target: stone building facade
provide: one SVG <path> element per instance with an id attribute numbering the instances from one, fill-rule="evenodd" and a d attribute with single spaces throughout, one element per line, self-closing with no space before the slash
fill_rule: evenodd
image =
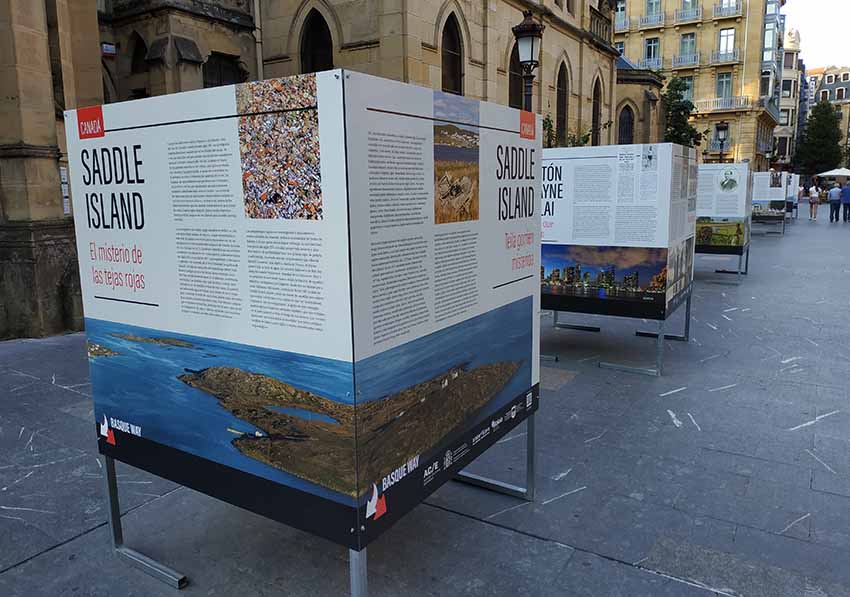
<path id="1" fill-rule="evenodd" d="M 62 113 L 66 109 L 265 78 L 343 67 L 517 107 L 522 104 L 522 79 L 511 28 L 522 20 L 524 10 L 530 10 L 545 25 L 540 63 L 534 85 L 534 110 L 552 118 L 558 142 L 590 132 L 592 144 L 615 143 L 620 133 L 617 80 L 633 91 L 635 142 L 643 141 L 645 130 L 654 128 L 645 76 L 617 74 L 612 21 L 613 0 L 489 0 L 483 4 L 464 0 L 368 0 L 359 3 L 336 0 L 0 0 L 0 56 L 0 83 L 3 87 L 0 141 L 0 338 L 44 335 L 82 328 L 81 302 L 71 206 L 64 180 L 67 170 Z"/>
<path id="2" fill-rule="evenodd" d="M 96 0 L 0 0 L 0 179 L 0 338 L 44 335 L 82 327 L 80 297 L 73 223 L 63 184 L 67 163 L 63 150 L 64 132 L 63 109 L 102 103 L 102 89 L 98 45 Z"/>
<path id="3" fill-rule="evenodd" d="M 800 58 L 801 44 L 800 34 L 797 30 L 791 29 L 785 34 L 783 73 L 780 104 L 780 119 L 779 124 L 774 133 L 776 140 L 776 150 L 773 164 L 776 169 L 790 169 L 798 137 L 799 112 L 801 108 L 801 98 L 805 103 L 805 91 L 801 83 L 805 76 L 803 62 Z"/>
<path id="4" fill-rule="evenodd" d="M 98 0 L 98 14 L 100 25 L 100 53 L 103 77 L 103 94 L 106 103 L 240 82 L 257 78 L 258 71 L 253 0 Z"/>
<path id="5" fill-rule="evenodd" d="M 665 79 L 658 73 L 648 69 L 641 69 L 621 56 L 617 64 L 617 96 L 615 142 L 619 144 L 644 143 L 656 143 L 663 142 L 666 126 L 666 114 L 661 97 Z"/>
<path id="6" fill-rule="evenodd" d="M 779 97 L 782 77 L 784 22 L 780 9 L 786 0 L 615 0 L 615 42 L 625 56 L 640 67 L 655 70 L 667 76 L 679 76 L 690 84 L 692 100 L 696 107 L 694 125 L 699 132 L 707 131 L 709 136 L 707 160 L 719 160 L 721 146 L 716 137 L 717 123 L 728 123 L 729 140 L 722 146 L 724 161 L 749 160 L 754 171 L 768 170 L 774 147 L 773 130 L 779 121 Z"/>
<path id="7" fill-rule="evenodd" d="M 268 78 L 336 67 L 342 67 L 423 86 L 455 92 L 477 99 L 522 107 L 521 80 L 512 27 L 523 20 L 522 10 L 531 10 L 544 24 L 540 67 L 536 71 L 533 110 L 552 118 L 559 139 L 568 133 L 585 134 L 595 127 L 594 141 L 601 144 L 614 142 L 614 126 L 616 101 L 616 51 L 612 45 L 611 1 L 607 0 L 489 0 L 483 3 L 466 0 L 423 0 L 415 3 L 404 0 L 377 0 L 366 4 L 329 0 L 261 0 L 264 74 Z M 330 41 L 331 52 L 324 51 Z"/>

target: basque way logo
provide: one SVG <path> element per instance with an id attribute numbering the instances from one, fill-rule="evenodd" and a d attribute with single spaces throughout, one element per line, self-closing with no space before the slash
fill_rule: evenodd
<path id="1" fill-rule="evenodd" d="M 377 487 L 373 482 L 373 489 L 371 498 L 367 500 L 366 509 L 366 517 L 375 520 L 379 519 L 383 514 L 387 513 L 386 498 L 385 494 L 379 496 Z"/>
<path id="2" fill-rule="evenodd" d="M 115 446 L 116 442 L 114 432 L 109 426 L 108 421 L 106 415 L 103 416 L 103 421 L 100 425 L 100 435 L 106 438 L 106 442 L 111 445 Z"/>

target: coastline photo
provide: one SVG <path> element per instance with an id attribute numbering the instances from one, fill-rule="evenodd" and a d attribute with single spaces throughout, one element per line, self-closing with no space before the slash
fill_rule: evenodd
<path id="1" fill-rule="evenodd" d="M 346 362 L 91 319 L 86 320 L 92 380 L 98 396 L 94 413 L 95 421 L 112 418 L 133 422 L 145 431 L 143 437 L 252 474 L 346 504 L 356 504 L 370 487 L 405 461 L 437 448 L 445 436 L 470 422 L 473 417 L 483 418 L 531 387 L 532 299 L 528 297 L 353 364 Z M 358 386 L 353 388 L 355 367 Z M 145 384 L 132 383 L 142 377 Z"/>
<path id="2" fill-rule="evenodd" d="M 479 216 L 479 102 L 435 90 L 433 103 L 434 117 L 434 171 L 435 181 L 434 204 L 434 217 L 437 224 L 477 220 Z"/>
<path id="3" fill-rule="evenodd" d="M 544 244 L 542 248 L 541 290 L 543 294 L 629 301 L 664 303 L 667 286 L 667 248 L 605 247 Z"/>

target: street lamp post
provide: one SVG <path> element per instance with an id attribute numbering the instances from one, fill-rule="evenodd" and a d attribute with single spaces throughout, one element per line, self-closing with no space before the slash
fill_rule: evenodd
<path id="1" fill-rule="evenodd" d="M 532 102 L 534 70 L 539 64 L 539 58 L 542 36 L 545 26 L 534 19 L 532 11 L 528 10 L 523 12 L 524 18 L 522 22 L 512 28 L 516 40 L 519 59 L 523 72 L 524 96 L 524 110 L 532 111 Z"/>
<path id="2" fill-rule="evenodd" d="M 723 121 L 715 125 L 717 139 L 720 145 L 719 158 L 719 163 L 723 163 L 723 157 L 724 147 L 726 142 L 728 138 L 728 132 L 729 126 L 727 122 Z"/>

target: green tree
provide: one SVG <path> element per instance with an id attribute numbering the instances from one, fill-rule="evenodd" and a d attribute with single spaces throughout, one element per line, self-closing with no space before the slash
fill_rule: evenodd
<path id="1" fill-rule="evenodd" d="M 666 114 L 665 142 L 671 142 L 690 147 L 700 144 L 703 136 L 688 122 L 695 108 L 694 104 L 685 96 L 688 86 L 684 80 L 678 77 L 673 77 L 668 83 L 665 90 L 661 95 Z"/>
<path id="2" fill-rule="evenodd" d="M 824 101 L 816 105 L 811 112 L 800 144 L 796 152 L 795 158 L 802 172 L 810 176 L 839 167 L 843 163 L 844 153 L 841 146 L 841 134 L 839 120 L 834 107 L 828 102 Z"/>
<path id="3" fill-rule="evenodd" d="M 558 141 L 551 115 L 547 113 L 543 121 L 543 125 L 544 137 L 543 142 L 544 148 L 563 147 L 576 147 L 587 146 L 590 142 L 592 138 L 592 128 L 583 134 L 569 130 L 565 134 L 565 138 Z M 600 134 L 612 126 L 612 121 L 606 121 L 600 125 Z"/>

